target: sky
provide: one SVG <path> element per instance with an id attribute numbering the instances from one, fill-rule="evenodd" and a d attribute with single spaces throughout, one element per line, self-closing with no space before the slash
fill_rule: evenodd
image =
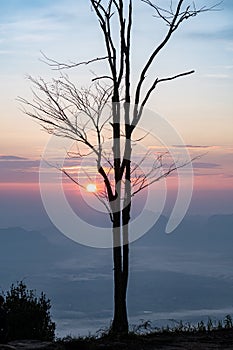
<path id="1" fill-rule="evenodd" d="M 38 0 L 0 0 L 0 89 L 1 93 L 0 116 L 0 180 L 1 226 L 12 224 L 23 224 L 30 215 L 32 225 L 40 220 L 35 216 L 39 206 L 42 212 L 39 196 L 38 173 L 40 160 L 50 136 L 43 132 L 38 124 L 22 113 L 17 97 L 31 98 L 31 87 L 26 77 L 30 75 L 44 78 L 48 80 L 59 75 L 43 62 L 42 52 L 48 56 L 63 62 L 78 62 L 103 55 L 104 49 L 103 39 L 89 1 L 59 0 L 54 1 Z M 203 214 L 232 213 L 233 201 L 233 103 L 232 95 L 233 87 L 233 0 L 225 0 L 218 6 L 220 10 L 204 13 L 184 23 L 160 55 L 150 71 L 147 85 L 155 76 L 166 77 L 188 70 L 195 69 L 195 73 L 191 76 L 160 85 L 151 98 L 148 108 L 166 119 L 180 135 L 191 156 L 203 155 L 194 165 L 194 189 L 192 202 L 188 214 Z M 147 56 L 160 41 L 166 31 L 166 26 L 153 16 L 153 10 L 139 0 L 134 0 L 132 48 L 132 87 L 137 82 L 139 72 Z M 88 86 L 94 71 L 102 75 L 105 66 L 101 64 L 68 71 L 69 76 L 79 86 Z M 215 0 L 196 0 L 197 8 L 203 5 L 212 6 Z M 171 187 L 171 203 L 176 191 Z M 10 221 L 13 215 L 19 219 Z M 163 5 L 170 2 L 163 0 Z"/>

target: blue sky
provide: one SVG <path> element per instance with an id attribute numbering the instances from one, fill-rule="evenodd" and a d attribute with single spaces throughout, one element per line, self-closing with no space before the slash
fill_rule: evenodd
<path id="1" fill-rule="evenodd" d="M 17 95 L 29 95 L 29 87 L 24 78 L 28 74 L 39 76 L 52 76 L 55 72 L 50 72 L 47 66 L 39 61 L 41 57 L 40 49 L 50 57 L 66 61 L 70 60 L 75 61 L 92 58 L 102 54 L 104 48 L 101 34 L 98 29 L 98 24 L 88 1 L 28 1 L 12 1 L 1 2 L 0 29 L 0 68 L 2 79 L 1 88 L 4 92 L 4 113 L 9 107 L 9 98 L 12 103 L 10 114 L 19 115 L 17 103 L 12 102 Z M 173 39 L 159 57 L 151 72 L 151 78 L 158 73 L 164 77 L 187 69 L 196 69 L 196 74 L 192 77 L 161 86 L 157 94 L 151 99 L 150 106 L 160 113 L 164 114 L 177 124 L 181 131 L 185 128 L 189 136 L 191 136 L 184 123 L 188 110 L 180 106 L 193 104 L 190 118 L 202 118 L 201 114 L 205 113 L 206 123 L 214 123 L 215 131 L 218 127 L 215 119 L 222 109 L 225 123 L 230 121 L 232 104 L 230 91 L 232 86 L 233 68 L 232 54 L 233 50 L 232 31 L 233 33 L 232 14 L 233 8 L 231 0 L 227 0 L 219 7 L 223 10 L 217 12 L 205 13 L 183 24 L 179 31 L 175 33 Z M 135 83 L 138 77 L 136 73 L 142 66 L 146 56 L 162 36 L 166 29 L 165 25 L 153 18 L 151 9 L 139 1 L 135 1 L 134 29 L 132 59 L 134 70 L 133 78 Z M 90 80 L 90 71 L 88 69 L 72 72 L 72 76 L 77 77 L 79 85 L 88 84 Z M 212 0 L 204 1 L 197 0 L 197 6 L 204 4 L 210 5 L 216 3 Z M 229 126 L 226 130 L 223 126 L 226 142 L 230 143 Z M 102 72 L 103 67 L 92 67 L 92 69 Z M 25 120 L 25 125 L 31 124 Z M 211 108 L 214 100 L 215 107 Z M 195 130 L 199 125 L 194 125 Z"/>
<path id="2" fill-rule="evenodd" d="M 148 82 L 156 76 L 164 77 L 192 69 L 196 71 L 195 75 L 162 85 L 151 98 L 149 107 L 168 119 L 183 137 L 185 144 L 192 145 L 191 152 L 200 151 L 198 146 L 209 146 L 208 154 L 201 162 L 208 164 L 218 164 L 211 168 L 203 166 L 198 170 L 197 181 L 198 190 L 217 186 L 216 191 L 222 190 L 222 195 L 228 191 L 225 209 L 229 206 L 229 198 L 231 194 L 233 203 L 232 185 L 233 163 L 233 101 L 232 97 L 233 85 L 233 0 L 226 0 L 219 6 L 221 11 L 205 13 L 185 22 L 159 57 L 149 73 Z M 28 159 L 22 162 L 18 181 L 36 181 L 36 166 L 49 136 L 42 132 L 40 127 L 22 113 L 16 100 L 16 96 L 31 97 L 30 85 L 25 78 L 27 74 L 48 79 L 57 74 L 41 61 L 41 50 L 50 57 L 62 61 L 80 61 L 103 55 L 104 45 L 97 21 L 88 1 L 62 0 L 53 1 L 39 0 L 1 0 L 0 5 L 0 82 L 1 96 L 0 115 L 1 119 L 0 156 L 16 156 Z M 139 72 L 147 56 L 166 31 L 166 25 L 153 17 L 153 10 L 138 0 L 134 0 L 134 18 L 132 60 L 133 78 L 132 85 L 137 81 Z M 100 74 L 106 71 L 102 64 L 67 72 L 78 86 L 88 85 L 92 76 L 91 69 Z M 8 160 L 1 157 L 2 182 L 5 186 L 8 178 L 17 183 L 17 171 L 19 167 L 19 161 L 15 160 L 15 165 L 3 163 Z M 213 0 L 196 0 L 197 7 L 210 6 L 217 3 Z M 170 4 L 169 0 L 158 0 L 163 4 Z M 23 169 L 26 169 L 23 177 Z"/>

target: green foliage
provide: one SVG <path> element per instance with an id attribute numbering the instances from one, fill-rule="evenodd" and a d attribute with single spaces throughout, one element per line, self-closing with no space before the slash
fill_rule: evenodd
<path id="1" fill-rule="evenodd" d="M 50 310 L 51 306 L 50 301 L 43 292 L 37 298 L 35 291 L 26 289 L 28 288 L 22 281 L 15 284 L 17 285 L 12 284 L 10 290 L 6 294 L 5 307 L 7 311 L 8 335 L 8 340 L 23 339 L 53 340 L 55 335 L 55 323 L 51 321 Z"/>

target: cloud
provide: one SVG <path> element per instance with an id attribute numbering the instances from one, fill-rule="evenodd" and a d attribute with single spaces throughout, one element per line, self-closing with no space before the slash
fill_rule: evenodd
<path id="1" fill-rule="evenodd" d="M 51 41 L 56 39 L 56 37 L 54 36 L 48 36 L 44 34 L 37 34 L 33 33 L 31 34 L 24 34 L 19 36 L 15 36 L 14 40 L 18 42 L 28 43 L 32 42 L 31 43 L 41 42 L 44 43 L 46 41 Z"/>
<path id="2" fill-rule="evenodd" d="M 194 145 L 188 144 L 186 145 L 173 145 L 173 147 L 180 148 L 205 148 L 203 149 L 207 148 L 211 148 L 215 146 L 203 145 Z"/>
<path id="3" fill-rule="evenodd" d="M 207 30 L 203 31 L 197 31 L 189 33 L 186 34 L 194 39 L 203 40 L 223 40 L 227 41 L 230 40 L 231 42 L 233 35 L 233 27 L 231 26 L 230 26 L 227 28 L 221 29 L 213 31 L 211 31 L 211 32 Z"/>
<path id="4" fill-rule="evenodd" d="M 33 182 L 38 182 L 38 170 L 40 162 L 39 160 L 31 160 L 27 158 L 11 155 L 0 155 L 0 182 L 6 183 L 11 182 L 19 183 L 26 182 L 24 183 Z"/>
<path id="5" fill-rule="evenodd" d="M 199 162 L 195 162 L 192 164 L 193 168 L 198 169 L 213 169 L 220 168 L 220 164 L 214 163 L 209 163 Z"/>
<path id="6" fill-rule="evenodd" d="M 59 40 L 66 32 L 66 37 L 72 30 L 72 26 L 84 20 L 82 15 L 79 14 L 89 11 L 89 17 L 91 18 L 90 6 L 85 4 L 85 7 L 75 1 L 67 0 L 64 5 L 62 0 L 54 3 L 47 3 L 47 1 L 42 1 L 39 3 L 32 1 L 25 5 L 15 6 L 13 11 L 8 14 L 4 14 L 4 10 L 1 17 L 0 36 L 2 41 L 5 42 L 7 46 L 12 46 L 16 42 L 20 43 L 31 44 L 35 41 L 36 43 L 39 42 Z M 5 9 L 9 10 L 7 4 Z"/>
<path id="7" fill-rule="evenodd" d="M 217 172 L 213 172 L 213 170 L 210 175 L 210 172 L 202 172 L 200 171 L 195 173 L 195 177 L 202 177 L 209 176 L 207 177 L 214 176 L 215 178 L 219 177 L 217 178 L 222 178 L 223 174 Z"/>
<path id="8" fill-rule="evenodd" d="M 202 76 L 205 78 L 220 79 L 226 79 L 231 78 L 231 76 L 227 74 L 221 74 L 215 73 L 217 74 L 206 74 Z"/>
<path id="9" fill-rule="evenodd" d="M 0 161 L 16 161 L 27 160 L 27 158 L 15 156 L 13 155 L 0 155 Z"/>
<path id="10" fill-rule="evenodd" d="M 12 42 L 18 42 L 19 44 L 23 42 L 25 43 L 42 42 L 50 40 L 54 40 L 54 39 L 59 37 L 57 33 L 61 33 L 64 29 L 59 22 L 52 18 L 44 18 L 36 19 L 38 18 L 31 19 L 27 18 L 23 18 L 20 20 L 13 21 L 9 23 L 1 23 L 1 34 L 4 42 L 8 45 L 10 39 L 10 48 L 12 47 Z M 6 51 L 12 51 L 7 45 Z"/>
<path id="11" fill-rule="evenodd" d="M 12 169 L 18 171 L 20 171 L 32 168 L 38 168 L 40 163 L 40 161 L 39 160 L 21 159 L 6 159 L 0 161 L 0 169 Z"/>
<path id="12" fill-rule="evenodd" d="M 221 67 L 224 67 L 222 68 L 229 70 L 233 69 L 233 65 L 226 65 Z"/>
<path id="13" fill-rule="evenodd" d="M 12 55 L 17 53 L 17 51 L 9 50 L 0 50 L 0 55 Z M 1 40 L 0 42 L 1 44 Z"/>
<path id="14" fill-rule="evenodd" d="M 223 177 L 226 178 L 233 178 L 233 174 L 223 174 Z"/>
<path id="15" fill-rule="evenodd" d="M 40 165 L 41 159 L 34 159 L 25 158 L 12 155 L 0 155 L 0 182 L 5 183 L 37 183 L 39 180 L 39 174 L 41 163 Z M 50 164 L 44 164 L 43 168 L 43 172 L 48 173 L 48 177 L 51 181 L 51 171 L 55 173 L 52 180 L 56 182 L 60 171 L 52 167 L 59 167 L 59 164 L 62 164 L 62 161 L 57 157 L 55 161 L 54 159 Z M 69 167 L 76 166 L 76 171 L 69 171 L 70 174 L 77 173 L 77 168 L 81 160 L 67 159 L 66 163 Z M 92 171 L 96 175 L 96 165 L 93 171 L 90 166 L 90 175 L 92 175 Z M 87 165 L 87 163 L 84 164 Z"/>
<path id="16" fill-rule="evenodd" d="M 0 182 L 3 183 L 38 183 L 39 179 L 38 172 L 34 171 L 22 171 L 11 169 L 1 169 L 0 178 Z"/>

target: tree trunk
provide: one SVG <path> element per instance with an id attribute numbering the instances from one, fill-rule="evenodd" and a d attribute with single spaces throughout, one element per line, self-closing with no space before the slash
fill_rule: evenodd
<path id="1" fill-rule="evenodd" d="M 128 325 L 127 304 L 126 300 L 127 296 L 127 292 L 129 271 L 129 226 L 131 206 L 131 170 L 130 166 L 131 150 L 131 143 L 130 139 L 127 139 L 127 154 L 128 160 L 126 157 L 125 176 L 125 180 L 124 199 L 122 212 L 121 210 L 113 214 L 113 247 L 114 269 L 114 316 L 111 330 L 113 334 L 117 335 L 128 334 Z M 115 207 L 120 208 L 120 198 L 118 197 L 115 203 Z M 120 183 L 119 185 L 118 191 L 120 191 Z"/>
<path id="2" fill-rule="evenodd" d="M 126 296 L 127 284 L 125 284 L 125 277 L 124 273 L 122 269 L 122 256 L 121 237 L 120 214 L 120 212 L 114 213 L 113 224 L 113 238 L 114 242 L 113 249 L 114 274 L 114 315 L 112 324 L 111 329 L 111 333 L 115 335 L 120 335 L 128 333 L 128 322 L 126 300 Z"/>

